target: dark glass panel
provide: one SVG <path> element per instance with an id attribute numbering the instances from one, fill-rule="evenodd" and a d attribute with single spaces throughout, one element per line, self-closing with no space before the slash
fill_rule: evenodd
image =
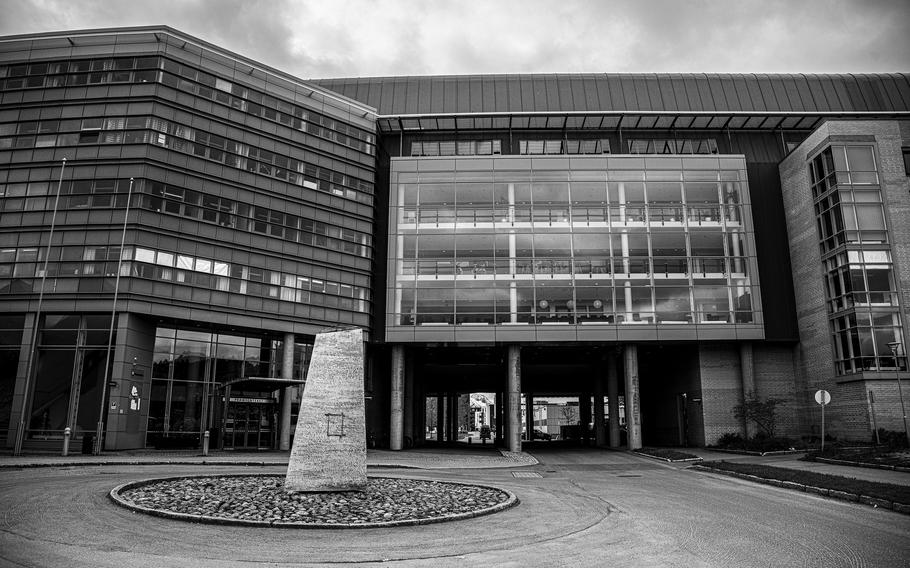
<path id="1" fill-rule="evenodd" d="M 76 353 L 75 349 L 63 350 L 51 350 L 41 349 L 38 353 L 38 358 L 32 404 L 29 416 L 29 433 L 31 438 L 62 437 L 62 431 L 67 425 L 72 377 Z"/>

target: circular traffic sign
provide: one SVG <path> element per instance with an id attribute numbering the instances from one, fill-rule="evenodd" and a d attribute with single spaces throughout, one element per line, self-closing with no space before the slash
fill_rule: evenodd
<path id="1" fill-rule="evenodd" d="M 818 404 L 823 406 L 829 404 L 831 400 L 831 396 L 829 392 L 825 390 L 818 390 L 815 394 L 815 400 Z"/>

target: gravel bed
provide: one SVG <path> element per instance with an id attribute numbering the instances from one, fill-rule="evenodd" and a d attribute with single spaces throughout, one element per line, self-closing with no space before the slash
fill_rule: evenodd
<path id="1" fill-rule="evenodd" d="M 504 509 L 517 503 L 517 499 L 509 492 L 496 488 L 456 483 L 412 479 L 369 477 L 365 492 L 287 493 L 284 488 L 285 475 L 238 475 L 234 476 L 207 476 L 164 479 L 127 484 L 112 491 L 110 496 L 120 504 L 143 512 L 195 521 L 236 524 L 260 524 L 322 527 L 361 527 L 427 523 L 471 517 Z"/>

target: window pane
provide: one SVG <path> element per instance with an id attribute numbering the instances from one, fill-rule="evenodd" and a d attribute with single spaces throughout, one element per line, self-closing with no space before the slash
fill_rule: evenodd
<path id="1" fill-rule="evenodd" d="M 853 146 L 846 149 L 848 163 L 850 171 L 854 172 L 858 171 L 865 172 L 875 171 L 875 166 L 871 147 L 859 147 Z"/>

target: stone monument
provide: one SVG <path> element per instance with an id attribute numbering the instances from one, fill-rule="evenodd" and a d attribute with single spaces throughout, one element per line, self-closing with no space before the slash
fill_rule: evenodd
<path id="1" fill-rule="evenodd" d="M 366 466 L 365 406 L 363 385 L 364 375 L 364 352 L 362 330 L 357 329 L 319 333 L 316 337 L 300 407 L 284 488 L 290 492 L 359 491 L 365 489 L 367 483 Z"/>

